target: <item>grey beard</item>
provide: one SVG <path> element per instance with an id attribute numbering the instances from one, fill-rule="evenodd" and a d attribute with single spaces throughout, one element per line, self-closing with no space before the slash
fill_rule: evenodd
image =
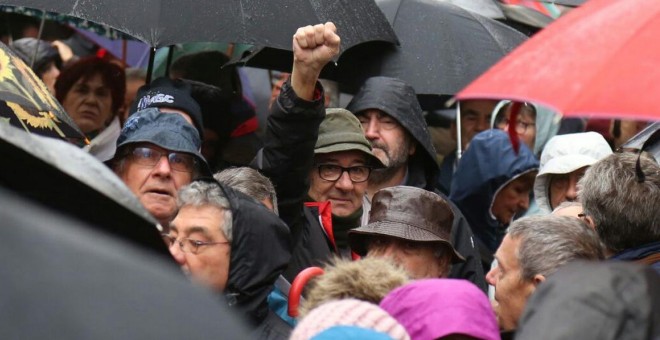
<path id="1" fill-rule="evenodd" d="M 395 167 L 389 167 L 381 169 L 376 169 L 372 170 L 369 179 L 369 183 L 375 185 L 379 185 L 384 183 L 390 180 L 406 163 Z"/>

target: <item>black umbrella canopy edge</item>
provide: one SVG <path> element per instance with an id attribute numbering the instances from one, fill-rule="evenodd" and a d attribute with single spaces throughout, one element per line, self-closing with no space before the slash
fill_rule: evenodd
<path id="1" fill-rule="evenodd" d="M 31 135 L 15 127 L 0 125 L 0 152 L 3 156 L 3 166 L 0 171 L 0 186 L 17 193 L 23 197 L 80 220 L 104 232 L 109 233 L 161 255 L 171 261 L 171 256 L 161 237 L 155 220 L 139 204 L 136 197 L 119 197 L 113 198 L 99 191 L 99 187 L 91 186 L 83 180 L 52 163 L 31 153 L 28 149 L 31 145 L 46 149 L 48 143 L 66 143 L 50 138 Z M 78 151 L 85 161 L 98 163 L 99 167 L 105 167 L 90 155 L 71 145 L 71 150 Z M 41 150 L 54 158 L 66 157 L 66 155 L 55 154 L 58 150 Z M 94 179 L 93 175 L 106 176 L 108 171 L 104 173 L 87 174 L 89 179 Z M 140 208 L 127 208 L 128 204 L 138 204 Z M 29 140 L 39 140 L 43 144 L 31 144 Z M 132 195 L 127 188 L 123 188 L 127 195 Z M 93 171 L 91 166 L 87 171 Z M 115 175 L 115 180 L 120 181 Z"/>

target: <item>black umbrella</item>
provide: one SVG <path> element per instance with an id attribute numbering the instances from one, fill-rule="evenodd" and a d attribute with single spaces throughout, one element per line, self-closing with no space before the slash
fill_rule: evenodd
<path id="1" fill-rule="evenodd" d="M 499 22 L 479 15 L 444 1 L 422 0 L 378 0 L 377 3 L 394 28 L 400 42 L 400 46 L 375 42 L 361 44 L 345 52 L 339 60 L 337 68 L 325 68 L 322 77 L 339 81 L 343 92 L 355 92 L 368 77 L 379 75 L 399 78 L 412 85 L 418 94 L 422 107 L 426 110 L 443 107 L 446 99 L 459 91 L 515 47 L 526 39 L 525 35 Z M 247 66 L 258 67 L 268 67 L 276 64 L 285 66 L 284 62 L 276 62 L 277 58 L 283 56 L 269 54 L 269 50 L 265 49 L 244 58 L 242 62 Z"/>
<path id="2" fill-rule="evenodd" d="M 341 46 L 342 51 L 362 42 L 376 40 L 396 43 L 397 39 L 391 27 L 377 8 L 373 0 L 278 0 L 197 0 L 193 1 L 167 0 L 0 0 L 0 4 L 14 5 L 40 9 L 81 18 L 107 25 L 145 42 L 154 48 L 188 42 L 237 42 L 291 50 L 292 46 L 292 36 L 299 27 L 331 21 L 335 23 L 342 39 Z"/>
<path id="3" fill-rule="evenodd" d="M 156 221 L 145 209 L 134 195 L 116 175 L 94 157 L 69 143 L 62 141 L 26 133 L 21 130 L 5 124 L 0 124 L 0 154 L 3 158 L 0 170 L 0 186 L 14 191 L 25 197 L 90 224 L 96 228 L 123 238 L 145 248 L 150 249 L 166 257 L 172 259 L 161 237 Z"/>
<path id="4" fill-rule="evenodd" d="M 10 48 L 0 42 L 0 124 L 7 123 L 33 133 L 61 139 L 68 139 L 83 144 L 86 140 L 84 135 L 54 97 L 47 89 L 43 83 L 24 62 L 13 53 Z"/>
<path id="5" fill-rule="evenodd" d="M 94 231 L 92 227 L 50 211 L 41 206 L 0 188 L 0 219 L 2 223 L 0 230 L 3 245 L 0 249 L 0 291 L 0 339 L 247 339 L 247 333 L 241 321 L 230 312 L 222 298 L 195 286 L 173 265 L 105 234 Z"/>

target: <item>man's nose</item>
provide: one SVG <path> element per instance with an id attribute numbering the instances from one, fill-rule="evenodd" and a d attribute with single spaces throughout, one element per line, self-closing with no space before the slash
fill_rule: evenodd
<path id="1" fill-rule="evenodd" d="M 568 187 L 565 194 L 567 200 L 570 201 L 575 201 L 577 198 L 577 184 L 579 179 L 575 176 L 571 176 L 570 179 Z"/>
<path id="2" fill-rule="evenodd" d="M 496 267 L 492 268 L 486 275 L 485 277 L 488 284 L 494 286 L 496 286 L 496 282 L 495 278 L 497 274 L 498 269 L 497 265 Z"/>
<path id="3" fill-rule="evenodd" d="M 179 244 L 176 240 L 169 248 L 169 250 L 175 260 L 178 264 L 182 266 L 186 263 L 186 259 L 185 255 L 181 249 Z"/>
<path id="4" fill-rule="evenodd" d="M 367 139 L 371 140 L 375 139 L 379 137 L 379 128 L 377 119 L 370 119 L 369 121 L 362 124 L 363 130 Z"/>
<path id="5" fill-rule="evenodd" d="M 527 210 L 529 207 L 530 200 L 529 193 L 524 193 L 526 194 L 521 195 L 520 199 L 519 206 L 521 210 Z"/>
<path id="6" fill-rule="evenodd" d="M 343 191 L 353 190 L 353 182 L 350 178 L 349 174 L 347 171 L 343 171 L 339 178 L 335 183 L 335 187 Z"/>
<path id="7" fill-rule="evenodd" d="M 171 167 L 169 163 L 169 161 L 166 155 L 163 155 L 159 160 L 154 166 L 154 172 L 160 175 L 165 175 L 169 176 L 171 173 Z"/>

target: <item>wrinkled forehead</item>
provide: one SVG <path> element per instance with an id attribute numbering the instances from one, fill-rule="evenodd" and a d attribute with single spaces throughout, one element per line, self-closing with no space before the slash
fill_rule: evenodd
<path id="1" fill-rule="evenodd" d="M 357 118 L 358 117 L 368 118 L 371 119 L 372 117 L 377 119 L 388 118 L 396 119 L 385 111 L 378 109 L 367 109 L 356 113 Z"/>

